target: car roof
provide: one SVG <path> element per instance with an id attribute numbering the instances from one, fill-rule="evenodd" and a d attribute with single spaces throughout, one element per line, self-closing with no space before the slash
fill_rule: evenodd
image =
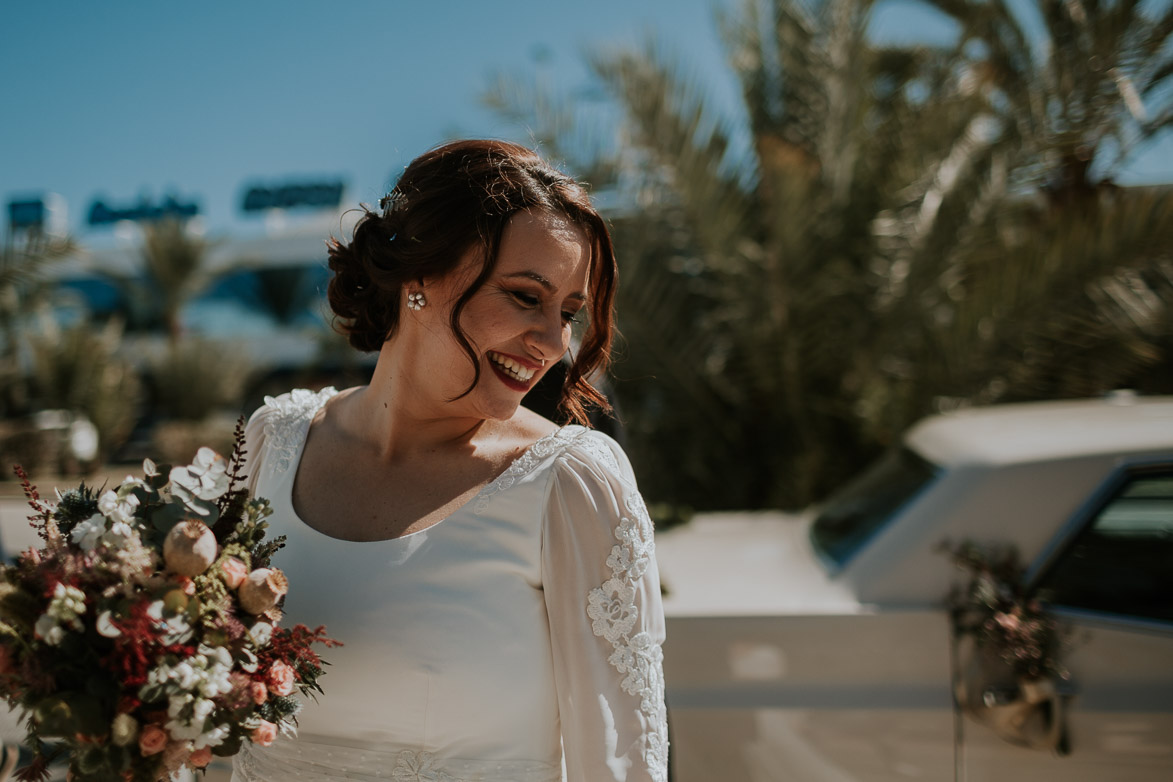
<path id="1" fill-rule="evenodd" d="M 1102 399 L 1019 403 L 957 410 L 928 418 L 915 425 L 905 436 L 905 444 L 932 462 L 944 466 L 971 464 L 999 465 L 1111 454 L 1136 454 L 1173 449 L 1173 397 L 1143 397 L 1127 392 L 1116 392 Z"/>

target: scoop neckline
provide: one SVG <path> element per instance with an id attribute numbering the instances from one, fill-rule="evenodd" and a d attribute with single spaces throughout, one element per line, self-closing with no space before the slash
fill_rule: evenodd
<path id="1" fill-rule="evenodd" d="M 368 546 L 405 541 L 432 531 L 464 512 L 501 484 L 540 445 L 570 430 L 577 429 L 588 430 L 580 425 L 572 424 L 563 425 L 539 438 L 529 445 L 498 474 L 479 489 L 475 494 L 446 516 L 422 529 L 395 537 L 370 540 L 354 540 L 337 537 L 322 531 L 311 525 L 302 518 L 294 506 L 293 495 L 301 462 L 314 416 L 329 402 L 329 397 L 311 411 L 299 439 L 296 457 L 291 463 L 290 472 L 292 476 L 283 492 L 290 515 L 295 519 L 299 527 L 308 530 L 318 537 L 337 543 Z M 526 473 L 525 469 L 518 471 L 517 478 Z"/>

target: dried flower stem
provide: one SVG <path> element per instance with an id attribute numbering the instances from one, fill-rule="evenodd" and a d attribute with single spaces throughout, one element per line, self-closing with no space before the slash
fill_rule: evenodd
<path id="1" fill-rule="evenodd" d="M 52 519 L 52 512 L 50 508 L 41 502 L 38 490 L 31 481 L 27 473 L 21 465 L 17 464 L 13 468 L 14 472 L 19 479 L 24 494 L 30 506 L 36 513 L 28 517 L 30 524 L 37 532 L 39 537 L 47 542 L 51 534 L 48 527 Z"/>

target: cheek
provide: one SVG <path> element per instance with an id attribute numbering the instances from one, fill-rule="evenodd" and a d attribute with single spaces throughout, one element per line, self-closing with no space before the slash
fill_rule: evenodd
<path id="1" fill-rule="evenodd" d="M 509 307 L 499 302 L 482 300 L 473 300 L 461 313 L 460 322 L 466 338 L 478 351 L 490 348 L 523 332 L 528 326 L 524 316 L 510 311 Z"/>

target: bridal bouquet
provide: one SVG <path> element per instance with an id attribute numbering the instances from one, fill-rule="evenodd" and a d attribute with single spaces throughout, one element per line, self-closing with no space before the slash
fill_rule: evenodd
<path id="1" fill-rule="evenodd" d="M 35 513 L 30 519 L 43 541 L 0 569 L 0 693 L 25 716 L 33 762 L 17 774 L 23 780 L 46 779 L 53 759 L 66 752 L 72 778 L 96 782 L 156 782 L 184 767 L 201 770 L 216 756 L 233 756 L 246 741 L 269 745 L 280 730 L 292 730 L 300 702 L 293 693 L 314 694 L 324 663 L 311 645 L 335 646 L 322 628 L 280 628 L 280 603 L 288 588 L 286 577 L 269 563 L 284 538 L 265 541 L 269 504 L 243 489 L 243 425 L 238 425 L 233 456 L 228 460 L 203 447 L 190 465 L 171 469 L 144 461 L 142 478 L 128 477 L 117 487 L 100 492 L 84 485 L 57 495 L 57 503 L 44 503 L 19 466 L 17 471 Z"/>

